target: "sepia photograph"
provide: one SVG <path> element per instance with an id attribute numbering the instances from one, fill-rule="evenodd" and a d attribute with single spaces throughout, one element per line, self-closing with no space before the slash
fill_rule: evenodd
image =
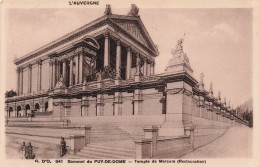
<path id="1" fill-rule="evenodd" d="M 58 1 L 63 5 L 34 6 L 32 1 L 3 7 L 4 0 L 1 5 L 1 34 L 1 63 L 3 90 L 1 135 L 5 138 L 1 142 L 4 148 L 3 156 L 6 161 L 28 161 L 34 164 L 50 163 L 58 165 L 71 163 L 85 165 L 99 163 L 135 164 L 146 163 L 164 163 L 193 165 L 210 163 L 210 159 L 242 159 L 246 161 L 255 160 L 254 148 L 259 145 L 254 140 L 255 126 L 257 126 L 255 112 L 254 80 L 254 9 L 249 7 L 233 7 L 229 8 L 213 7 L 177 7 L 172 3 L 159 6 L 143 1 L 116 1 Z"/>

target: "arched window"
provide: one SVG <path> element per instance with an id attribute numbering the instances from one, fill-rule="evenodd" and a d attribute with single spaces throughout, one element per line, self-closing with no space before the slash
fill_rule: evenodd
<path id="1" fill-rule="evenodd" d="M 19 106 L 21 105 L 17 106 L 17 110 L 16 117 L 20 117 L 21 115 L 21 106 Z"/>
<path id="2" fill-rule="evenodd" d="M 9 107 L 8 113 L 8 117 L 11 117 L 11 112 L 13 112 L 13 107 Z"/>
<path id="3" fill-rule="evenodd" d="M 36 103 L 35 106 L 35 111 L 36 109 L 38 113 L 40 108 L 40 107 L 38 103 Z"/>
<path id="4" fill-rule="evenodd" d="M 25 116 L 28 116 L 28 113 L 30 113 L 30 105 L 28 103 L 25 107 Z"/>

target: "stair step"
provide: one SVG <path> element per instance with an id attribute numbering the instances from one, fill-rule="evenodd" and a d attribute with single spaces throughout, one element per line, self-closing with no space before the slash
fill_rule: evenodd
<path id="1" fill-rule="evenodd" d="M 134 157 L 131 156 L 117 155 L 111 152 L 112 153 L 104 153 L 92 151 L 88 151 L 90 152 L 86 152 L 82 153 L 80 151 L 77 155 L 81 156 L 82 157 L 88 157 L 89 155 L 93 156 L 93 155 L 97 157 L 99 157 L 103 159 L 122 159 L 120 158 L 125 159 L 129 159 Z"/>
<path id="2" fill-rule="evenodd" d="M 134 154 L 135 150 L 130 148 L 117 147 L 115 146 L 116 147 L 111 147 L 103 145 L 97 145 L 92 144 L 88 145 L 89 146 L 82 148 L 85 149 L 89 148 L 102 149 L 113 150 L 124 151 L 133 152 Z"/>
<path id="3" fill-rule="evenodd" d="M 129 150 L 131 151 L 118 149 L 114 148 L 116 149 L 111 148 L 113 149 L 109 148 L 110 149 L 102 148 L 87 147 L 84 149 L 80 151 L 83 152 L 94 151 L 98 152 L 111 153 L 111 151 L 114 155 L 114 153 L 119 154 L 126 155 L 130 155 L 130 156 L 135 154 L 135 151 L 133 150 Z"/>

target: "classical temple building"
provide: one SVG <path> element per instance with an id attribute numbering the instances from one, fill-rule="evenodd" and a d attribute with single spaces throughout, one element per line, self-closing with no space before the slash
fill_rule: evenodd
<path id="1" fill-rule="evenodd" d="M 173 56 L 169 62 L 164 73 L 154 74 L 155 59 L 159 54 L 158 50 L 146 29 L 138 13 L 138 9 L 134 4 L 127 15 L 120 15 L 112 14 L 111 7 L 107 5 L 103 16 L 52 42 L 14 61 L 17 66 L 17 96 L 6 99 L 6 119 L 30 117 L 52 117 L 60 120 L 69 119 L 75 123 L 87 121 L 93 127 L 98 122 L 109 122 L 118 123 L 117 127 L 137 138 L 142 135 L 144 127 L 155 125 L 159 128 L 157 136 L 182 136 L 196 127 L 198 132 L 205 132 L 198 129 L 203 126 L 216 127 L 212 131 L 237 124 L 247 124 L 226 101 L 219 93 L 214 95 L 212 83 L 209 90 L 204 90 L 203 74 L 198 82 L 193 76 L 193 71 L 188 58 L 183 49 L 183 39 L 180 39 L 172 52 Z"/>

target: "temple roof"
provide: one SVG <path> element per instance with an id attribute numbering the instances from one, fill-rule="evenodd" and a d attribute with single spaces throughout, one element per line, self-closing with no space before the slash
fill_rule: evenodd
<path id="1" fill-rule="evenodd" d="M 59 46 L 64 44 L 69 41 L 77 38 L 83 35 L 84 35 L 92 30 L 102 26 L 108 24 L 119 29 L 119 31 L 124 33 L 136 40 L 136 41 L 140 43 L 141 46 L 150 52 L 152 56 L 156 57 L 159 53 L 157 48 L 155 44 L 153 42 L 143 23 L 140 18 L 140 16 L 124 15 L 109 14 L 98 18 L 95 20 L 59 38 L 33 51 L 27 54 L 22 57 L 15 60 L 14 59 L 14 63 L 17 65 L 29 59 L 36 57 L 41 54 L 46 52 Z"/>

